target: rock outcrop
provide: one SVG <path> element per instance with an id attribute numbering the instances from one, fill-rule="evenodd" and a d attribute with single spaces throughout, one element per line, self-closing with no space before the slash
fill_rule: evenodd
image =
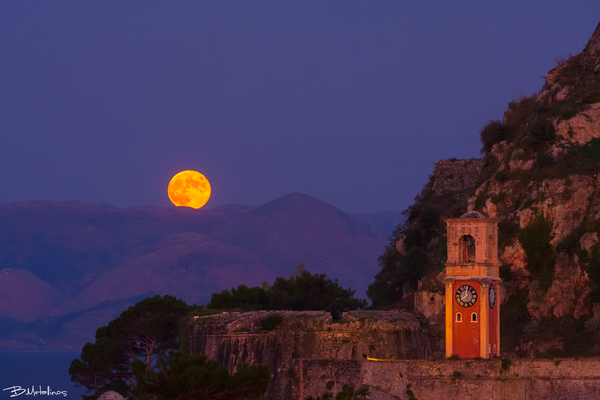
<path id="1" fill-rule="evenodd" d="M 499 220 L 499 255 L 502 262 L 500 277 L 504 280 L 499 295 L 502 302 L 501 333 L 503 354 L 518 356 L 556 355 L 571 356 L 600 354 L 600 324 L 592 321 L 594 303 L 600 303 L 600 253 L 598 243 L 600 231 L 600 23 L 582 53 L 567 57 L 548 73 L 547 82 L 538 94 L 509 102 L 503 121 L 491 121 L 480 131 L 484 154 L 483 160 L 444 160 L 437 163 L 429 182 L 407 212 L 408 220 L 393 233 L 390 244 L 380 259 L 382 269 L 368 293 L 376 305 L 400 297 L 407 280 L 414 288 L 419 277 L 432 278 L 442 271 L 445 254 L 445 218 L 455 218 L 466 211 L 476 211 Z"/>

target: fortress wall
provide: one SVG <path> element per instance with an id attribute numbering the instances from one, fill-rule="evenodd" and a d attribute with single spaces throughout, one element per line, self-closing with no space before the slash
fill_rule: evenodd
<path id="1" fill-rule="evenodd" d="M 191 354 L 204 354 L 228 367 L 231 373 L 241 363 L 268 365 L 272 376 L 266 399 L 284 399 L 291 398 L 293 380 L 288 372 L 293 371 L 294 362 L 299 359 L 326 359 L 339 361 L 362 360 L 364 355 L 377 358 L 412 359 L 425 358 L 429 343 L 427 336 L 414 316 L 401 312 L 350 312 L 344 314 L 345 323 L 332 323 L 329 313 L 325 312 L 258 311 L 246 313 L 225 313 L 195 320 L 191 333 L 186 340 L 186 351 Z M 283 321 L 275 330 L 267 331 L 261 329 L 261 321 L 272 315 L 280 315 Z"/>
<path id="2" fill-rule="evenodd" d="M 326 390 L 328 383 L 333 386 L 330 391 L 334 393 L 341 391 L 344 385 L 351 385 L 355 390 L 365 385 L 372 387 L 370 393 L 377 392 L 381 394 L 381 398 L 393 398 L 408 399 L 407 390 L 411 390 L 417 399 L 434 399 L 457 400 L 474 399 L 509 400 L 574 399 L 600 399 L 600 359 L 564 360 L 512 360 L 512 365 L 503 369 L 501 360 L 481 361 L 469 360 L 428 362 L 424 360 L 381 362 L 358 360 L 295 360 L 294 369 L 299 373 L 301 363 L 302 377 L 297 384 L 292 383 L 291 399 L 300 399 L 300 392 L 304 397 L 322 395 Z"/>

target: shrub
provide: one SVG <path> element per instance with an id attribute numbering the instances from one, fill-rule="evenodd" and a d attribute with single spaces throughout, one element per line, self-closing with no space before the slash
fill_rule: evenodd
<path id="1" fill-rule="evenodd" d="M 527 308 L 529 289 L 525 287 L 506 299 L 502 304 L 500 317 L 501 343 L 501 348 L 507 349 L 515 347 L 522 337 L 522 330 L 530 321 L 530 315 Z"/>
<path id="2" fill-rule="evenodd" d="M 543 150 L 549 142 L 555 140 L 556 136 L 553 123 L 543 118 L 537 118 L 528 124 L 529 135 L 527 135 L 523 141 L 522 146 L 527 149 L 535 153 Z"/>
<path id="3" fill-rule="evenodd" d="M 552 154 L 548 153 L 543 153 L 538 156 L 538 157 L 535 163 L 536 166 L 541 169 L 546 168 L 552 166 L 554 162 L 554 158 Z"/>
<path id="4" fill-rule="evenodd" d="M 525 252 L 527 259 L 527 268 L 534 276 L 538 276 L 541 271 L 549 263 L 553 250 L 550 243 L 553 237 L 551 233 L 552 225 L 550 221 L 546 221 L 543 217 L 539 216 L 534 223 L 521 230 L 518 236 L 520 242 Z"/>
<path id="5" fill-rule="evenodd" d="M 271 331 L 277 328 L 283 321 L 283 317 L 279 314 L 275 314 L 273 315 L 268 316 L 265 318 L 260 320 L 261 329 L 268 331 Z"/>
<path id="6" fill-rule="evenodd" d="M 487 123 L 480 131 L 480 138 L 482 145 L 481 153 L 490 152 L 494 144 L 507 140 L 509 132 L 509 127 L 498 120 L 492 120 Z"/>
<path id="7" fill-rule="evenodd" d="M 496 181 L 503 183 L 509 180 L 510 178 L 510 171 L 506 170 L 501 170 L 503 171 L 499 171 L 495 176 Z"/>
<path id="8" fill-rule="evenodd" d="M 505 123 L 513 129 L 524 126 L 531 115 L 535 112 L 538 105 L 536 103 L 537 95 L 534 94 L 528 97 L 520 97 L 519 99 L 509 102 L 507 111 L 505 115 Z"/>

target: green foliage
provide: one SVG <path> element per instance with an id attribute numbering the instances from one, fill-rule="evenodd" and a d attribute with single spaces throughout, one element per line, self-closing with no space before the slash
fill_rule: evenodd
<path id="1" fill-rule="evenodd" d="M 527 287 L 518 291 L 504 301 L 501 307 L 500 320 L 500 332 L 501 348 L 506 349 L 514 349 L 521 340 L 523 328 L 530 322 L 530 316 L 527 309 L 528 297 L 528 289 Z"/>
<path id="2" fill-rule="evenodd" d="M 513 132 L 521 127 L 525 126 L 528 121 L 536 112 L 538 107 L 536 100 L 538 95 L 534 94 L 528 97 L 524 96 L 510 102 L 509 102 L 507 111 L 505 117 L 506 123 Z"/>
<path id="3" fill-rule="evenodd" d="M 499 268 L 499 275 L 503 282 L 508 282 L 512 280 L 512 276 L 511 267 L 510 265 L 501 265 Z"/>
<path id="4" fill-rule="evenodd" d="M 553 237 L 551 233 L 552 227 L 552 223 L 546 220 L 542 217 L 538 217 L 532 224 L 521 230 L 518 236 L 520 242 L 525 252 L 527 259 L 527 270 L 535 277 L 539 276 L 544 269 L 549 267 L 549 263 L 553 253 L 552 247 L 550 243 Z"/>
<path id="5" fill-rule="evenodd" d="M 453 361 L 457 361 L 461 359 L 460 358 L 458 355 L 454 354 L 451 355 L 451 356 L 446 359 L 448 360 Z"/>
<path id="6" fill-rule="evenodd" d="M 513 365 L 511 360 L 507 358 L 503 358 L 501 361 L 501 370 L 504 371 L 509 371 L 510 367 Z"/>
<path id="7" fill-rule="evenodd" d="M 271 331 L 275 329 L 283 322 L 283 318 L 282 316 L 278 314 L 273 314 L 275 315 L 270 315 L 265 318 L 260 320 L 261 330 Z"/>
<path id="8" fill-rule="evenodd" d="M 446 257 L 446 242 L 443 238 L 445 227 L 444 218 L 456 218 L 466 211 L 466 198 L 450 193 L 434 193 L 429 184 L 404 213 L 407 217 L 406 221 L 398 227 L 391 235 L 390 242 L 379 259 L 381 269 L 368 289 L 367 294 L 372 302 L 372 309 L 385 309 L 402 296 L 402 289 L 405 284 L 409 287 L 416 288 L 418 280 L 427 275 L 437 275 L 443 268 L 443 262 Z M 402 239 L 404 251 L 400 254 L 396 247 L 396 242 Z"/>
<path id="9" fill-rule="evenodd" d="M 502 124 L 502 122 L 498 120 L 492 120 L 487 123 L 480 131 L 480 138 L 482 145 L 481 153 L 490 152 L 494 144 L 496 144 L 506 140 L 508 137 L 510 129 L 507 125 Z"/>
<path id="10" fill-rule="evenodd" d="M 224 289 L 221 293 L 213 293 L 211 296 L 211 301 L 208 306 L 210 309 L 222 309 L 229 310 L 239 308 L 245 311 L 259 310 L 268 304 L 268 300 L 266 292 L 262 287 L 253 287 L 249 288 L 245 285 L 239 285 L 237 289 L 233 288 L 229 291 Z"/>
<path id="11" fill-rule="evenodd" d="M 500 221 L 498 225 L 498 242 L 499 248 L 504 248 L 509 245 L 512 244 L 513 240 L 517 237 L 520 231 L 520 227 L 518 223 L 514 220 L 505 219 Z"/>
<path id="12" fill-rule="evenodd" d="M 141 400 L 152 399 L 164 400 L 175 399 L 189 400 L 200 399 L 221 399 L 225 398 L 233 400 L 256 399 L 265 393 L 269 384 L 270 374 L 267 366 L 250 366 L 243 364 L 238 366 L 235 375 L 230 375 L 226 367 L 202 355 L 195 355 L 191 356 L 179 351 L 173 351 L 157 363 L 157 368 L 147 372 L 141 360 L 135 360 L 133 369 L 137 384 L 132 393 L 132 398 Z"/>
<path id="13" fill-rule="evenodd" d="M 340 286 L 337 279 L 333 281 L 327 278 L 326 274 L 312 274 L 305 270 L 304 266 L 298 266 L 298 274 L 287 279 L 278 276 L 272 286 L 266 288 L 254 287 L 249 288 L 244 285 L 230 291 L 225 290 L 211 296 L 211 302 L 208 306 L 227 310 L 240 309 L 244 311 L 257 310 L 292 310 L 296 311 L 311 310 L 325 310 L 331 313 L 334 319 L 341 318 L 343 312 L 365 308 L 367 304 L 366 300 L 354 298 L 354 290 L 344 288 Z"/>
<path id="14" fill-rule="evenodd" d="M 600 138 L 594 138 L 584 145 L 574 147 L 573 150 L 578 158 L 586 165 L 590 165 L 600 163 Z"/>
<path id="15" fill-rule="evenodd" d="M 509 170 L 503 170 L 496 173 L 495 178 L 498 182 L 502 183 L 506 182 L 511 179 L 511 174 Z"/>
<path id="16" fill-rule="evenodd" d="M 539 154 L 537 159 L 535 163 L 535 166 L 540 169 L 547 168 L 553 165 L 554 161 L 554 158 L 552 154 L 548 153 L 543 153 Z"/>
<path id="17" fill-rule="evenodd" d="M 407 394 L 408 398 L 408 400 L 417 400 L 415 396 L 414 397 L 414 393 L 411 389 L 412 384 L 407 384 L 405 393 Z"/>
<path id="18" fill-rule="evenodd" d="M 453 373 L 449 376 L 453 379 L 461 378 L 464 375 L 459 371 L 453 371 Z"/>
<path id="19" fill-rule="evenodd" d="M 95 399 L 95 393 L 101 393 L 107 390 L 114 390 L 126 397 L 136 382 L 131 370 L 132 362 L 137 361 L 143 365 L 146 371 L 153 371 L 168 352 L 178 347 L 180 319 L 186 315 L 187 306 L 183 301 L 170 296 L 157 296 L 145 299 L 130 307 L 108 325 L 97 330 L 95 343 L 88 343 L 83 347 L 81 357 L 72 362 L 69 371 L 72 381 L 78 385 L 86 387 L 92 395 L 84 396 L 84 399 Z"/>
<path id="20" fill-rule="evenodd" d="M 547 350 L 545 355 L 551 358 L 564 357 L 590 356 L 595 354 L 591 353 L 592 349 L 592 345 L 598 341 L 595 333 L 587 331 L 583 321 L 575 319 L 572 315 L 559 318 L 552 316 L 545 317 L 540 320 L 538 336 L 540 340 L 547 341 L 555 340 L 557 338 L 563 338 L 562 348 L 551 348 Z"/>
<path id="21" fill-rule="evenodd" d="M 293 368 L 292 369 L 291 367 L 287 370 L 286 375 L 292 382 L 292 383 L 296 385 L 300 383 L 300 377 L 296 375 L 296 374 Z"/>
<path id="22" fill-rule="evenodd" d="M 529 133 L 525 138 L 522 144 L 523 147 L 534 152 L 539 152 L 546 148 L 548 143 L 554 141 L 556 137 L 554 126 L 550 121 L 543 117 L 538 117 L 529 123 L 527 127 Z"/>

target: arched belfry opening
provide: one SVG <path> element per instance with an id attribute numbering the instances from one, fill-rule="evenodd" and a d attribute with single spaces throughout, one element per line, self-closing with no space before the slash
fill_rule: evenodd
<path id="1" fill-rule="evenodd" d="M 475 259 L 476 249 L 475 239 L 470 235 L 465 235 L 461 237 L 460 244 L 460 263 L 475 263 Z"/>

